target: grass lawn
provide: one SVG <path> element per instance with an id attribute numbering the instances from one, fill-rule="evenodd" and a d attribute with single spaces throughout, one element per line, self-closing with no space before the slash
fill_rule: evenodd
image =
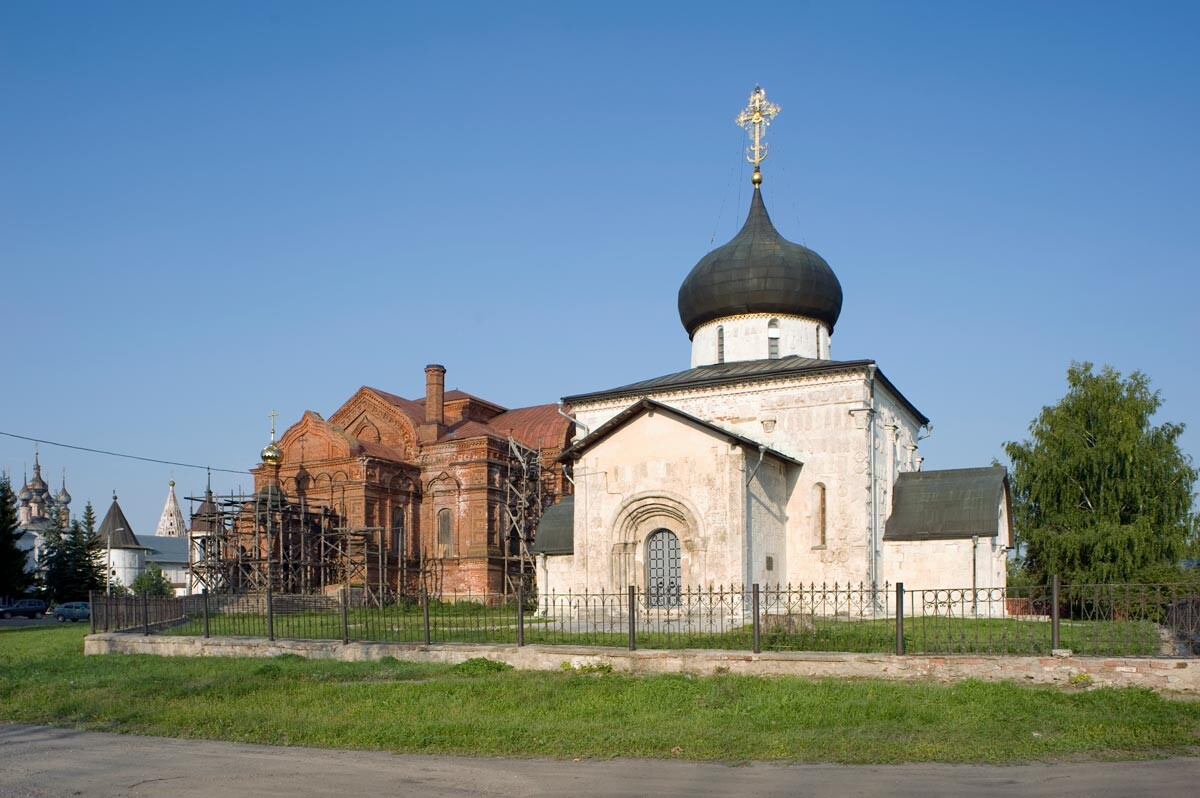
<path id="1" fill-rule="evenodd" d="M 972 682 L 953 685 L 729 676 L 701 678 L 684 675 L 628 676 L 605 673 L 503 671 L 399 662 L 349 663 L 310 661 L 290 656 L 271 659 L 167 658 L 140 655 L 84 657 L 81 652 L 85 627 L 72 625 L 0 630 L 0 720 L 147 735 L 406 752 L 555 757 L 618 756 L 879 763 L 911 761 L 1009 762 L 1079 755 L 1107 758 L 1197 753 L 1200 748 L 1200 702 L 1171 700 L 1140 689 L 1074 691 Z"/>

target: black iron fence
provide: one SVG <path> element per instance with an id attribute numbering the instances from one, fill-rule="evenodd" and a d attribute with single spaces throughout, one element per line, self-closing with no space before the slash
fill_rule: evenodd
<path id="1" fill-rule="evenodd" d="M 904 585 L 835 585 L 681 588 L 666 598 L 632 586 L 621 592 L 478 594 L 422 595 L 383 606 L 362 604 L 352 591 L 326 595 L 257 594 L 192 596 L 176 598 L 92 597 L 93 630 L 189 635 L 411 643 L 425 645 L 453 643 L 578 645 L 660 649 L 708 648 L 759 651 L 815 651 L 914 654 L 988 654 L 1041 655 L 1065 648 L 1082 655 L 1200 657 L 1200 586 L 1196 584 L 1059 585 L 1056 578 L 1046 586 L 966 589 L 906 589 Z"/>

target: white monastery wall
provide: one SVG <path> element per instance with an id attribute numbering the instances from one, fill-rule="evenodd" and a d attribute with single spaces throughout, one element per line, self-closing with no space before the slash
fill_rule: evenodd
<path id="1" fill-rule="evenodd" d="M 777 322 L 778 357 L 794 356 L 830 360 L 830 337 L 827 326 L 815 319 L 790 315 L 757 313 L 725 317 L 705 323 L 695 330 L 692 340 L 691 367 L 727 362 L 758 360 L 770 357 L 770 324 L 773 319 Z"/>
<path id="2" fill-rule="evenodd" d="M 140 549 L 104 549 L 101 560 L 106 563 L 111 584 L 129 587 L 144 568 L 144 551 Z"/>

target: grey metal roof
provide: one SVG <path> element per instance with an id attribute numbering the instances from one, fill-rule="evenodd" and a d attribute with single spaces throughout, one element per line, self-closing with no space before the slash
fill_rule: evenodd
<path id="1" fill-rule="evenodd" d="M 999 509 L 1002 502 L 1008 502 L 1007 472 L 1003 466 L 900 473 L 895 484 L 892 513 L 886 523 L 884 540 L 923 540 L 969 538 L 977 535 L 991 537 L 999 534 Z"/>
<path id="2" fill-rule="evenodd" d="M 143 538 L 148 547 L 145 557 L 145 561 L 163 564 L 185 564 L 189 561 L 188 552 L 188 539 L 183 537 L 154 536 Z"/>
<path id="3" fill-rule="evenodd" d="M 98 532 L 99 537 L 105 547 L 117 549 L 145 548 L 138 540 L 133 531 L 130 523 L 125 516 L 114 494 L 112 504 L 101 523 Z"/>
<path id="4" fill-rule="evenodd" d="M 760 191 L 756 186 L 745 225 L 731 241 L 704 256 L 684 280 L 678 295 L 678 307 L 681 320 L 690 337 L 699 326 L 714 319 L 738 314 L 759 312 L 792 314 L 817 319 L 826 323 L 831 332 L 839 317 L 843 299 L 840 283 L 827 262 L 814 251 L 786 240 L 777 231 L 769 217 Z"/>
<path id="5" fill-rule="evenodd" d="M 591 433 L 568 447 L 558 458 L 560 462 L 577 459 L 588 449 L 613 433 L 619 428 L 640 415 L 653 411 L 662 412 L 702 427 L 717 435 L 750 449 L 757 451 L 761 448 L 765 453 L 787 463 L 798 466 L 804 465 L 800 461 L 762 444 L 750 438 L 743 436 L 664 404 L 644 398 L 629 407 L 606 422 Z"/>
<path id="6" fill-rule="evenodd" d="M 616 388 L 564 397 L 562 402 L 571 405 L 622 397 L 643 397 L 656 393 L 742 382 L 762 381 L 786 377 L 846 371 L 863 370 L 875 365 L 875 361 L 868 359 L 844 361 L 825 360 L 792 356 L 782 358 L 730 362 L 700 366 L 682 371 L 633 383 Z M 914 416 L 922 425 L 929 421 L 894 385 L 878 368 L 875 376 Z"/>
<path id="7" fill-rule="evenodd" d="M 556 555 L 573 554 L 574 510 L 574 495 L 569 495 L 561 498 L 557 503 L 546 509 L 539 522 L 534 542 L 531 551 L 536 554 Z"/>

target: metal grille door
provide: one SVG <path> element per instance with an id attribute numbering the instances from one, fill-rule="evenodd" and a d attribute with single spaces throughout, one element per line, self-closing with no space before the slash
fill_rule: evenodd
<path id="1" fill-rule="evenodd" d="M 680 546 L 677 536 L 669 530 L 661 529 L 652 533 L 647 542 L 647 604 L 651 607 L 665 607 L 676 606 L 680 603 L 681 581 L 681 563 Z"/>

